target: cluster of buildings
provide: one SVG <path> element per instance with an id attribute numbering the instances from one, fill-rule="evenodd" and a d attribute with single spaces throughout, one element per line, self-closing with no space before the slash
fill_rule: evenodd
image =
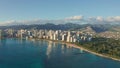
<path id="1" fill-rule="evenodd" d="M 106 31 L 107 32 L 103 32 L 98 34 L 100 37 L 109 38 L 120 39 L 120 32 L 116 32 Z"/>
<path id="2" fill-rule="evenodd" d="M 93 37 L 91 33 L 84 33 L 80 31 L 68 31 L 54 30 L 39 30 L 35 29 L 27 30 L 23 29 L 19 30 L 8 29 L 3 31 L 1 29 L 0 32 L 0 38 L 5 37 L 14 37 L 19 38 L 32 39 L 33 38 L 42 39 L 57 40 L 68 42 L 75 42 L 86 41 L 90 41 L 92 38 Z"/>

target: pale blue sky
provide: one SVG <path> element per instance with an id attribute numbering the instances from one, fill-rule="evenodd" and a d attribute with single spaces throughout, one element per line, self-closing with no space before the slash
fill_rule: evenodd
<path id="1" fill-rule="evenodd" d="M 28 20 L 40 18 L 45 19 L 63 19 L 70 16 L 82 15 L 86 17 L 95 16 L 100 16 L 104 17 L 113 16 L 119 16 L 120 14 L 120 0 L 0 0 L 0 21 L 3 22 L 1 21 L 14 20 Z"/>

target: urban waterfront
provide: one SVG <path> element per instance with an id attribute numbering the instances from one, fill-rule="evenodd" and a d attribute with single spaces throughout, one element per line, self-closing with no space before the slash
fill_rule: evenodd
<path id="1" fill-rule="evenodd" d="M 74 48 L 66 45 L 59 42 L 55 42 L 43 40 L 39 40 L 35 41 L 33 38 L 33 40 L 29 40 L 13 39 L 1 39 L 0 42 L 0 68 L 120 68 L 120 62 L 105 58 L 97 56 L 93 54 L 83 51 L 79 49 Z"/>

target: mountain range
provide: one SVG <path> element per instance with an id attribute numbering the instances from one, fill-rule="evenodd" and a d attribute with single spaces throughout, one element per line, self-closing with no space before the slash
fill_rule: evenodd
<path id="1" fill-rule="evenodd" d="M 71 23 L 63 24 L 58 24 L 58 25 L 50 23 L 46 23 L 48 24 L 39 24 L 25 25 L 18 25 L 4 26 L 0 26 L 0 29 L 4 29 L 2 30 L 7 29 L 17 29 L 15 30 L 22 29 L 29 29 L 27 30 L 32 29 L 39 29 L 54 30 L 75 30 L 90 31 L 95 31 L 96 33 L 108 31 L 116 31 L 120 32 L 120 25 L 119 24 L 115 25 L 117 24 L 75 24 Z"/>

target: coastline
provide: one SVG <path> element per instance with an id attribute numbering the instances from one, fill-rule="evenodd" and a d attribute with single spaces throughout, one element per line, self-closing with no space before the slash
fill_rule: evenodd
<path id="1" fill-rule="evenodd" d="M 109 56 L 98 53 L 95 52 L 85 48 L 81 46 L 79 46 L 73 43 L 63 41 L 57 40 L 44 39 L 34 39 L 37 40 L 43 40 L 55 42 L 61 42 L 62 44 L 66 44 L 66 46 L 70 46 L 76 48 L 81 49 L 85 51 L 95 55 L 98 56 L 106 58 L 117 61 L 120 61 L 120 59 L 119 59 Z M 29 40 L 31 40 L 30 38 Z"/>
<path id="2" fill-rule="evenodd" d="M 111 59 L 116 61 L 120 61 L 120 59 L 115 58 L 101 54 L 94 52 L 85 48 L 81 46 L 75 45 L 77 44 L 65 43 L 67 46 L 71 46 L 75 48 L 81 49 L 92 54 L 102 57 Z"/>
<path id="3" fill-rule="evenodd" d="M 120 61 L 120 59 L 119 59 L 105 55 L 98 53 L 95 52 L 85 48 L 81 46 L 79 46 L 75 44 L 63 41 L 55 40 L 43 39 L 36 39 L 39 40 L 45 40 L 55 42 L 60 42 L 67 45 L 68 46 L 70 46 L 76 48 L 81 49 L 92 54 L 102 57 L 110 59 L 117 61 Z"/>

